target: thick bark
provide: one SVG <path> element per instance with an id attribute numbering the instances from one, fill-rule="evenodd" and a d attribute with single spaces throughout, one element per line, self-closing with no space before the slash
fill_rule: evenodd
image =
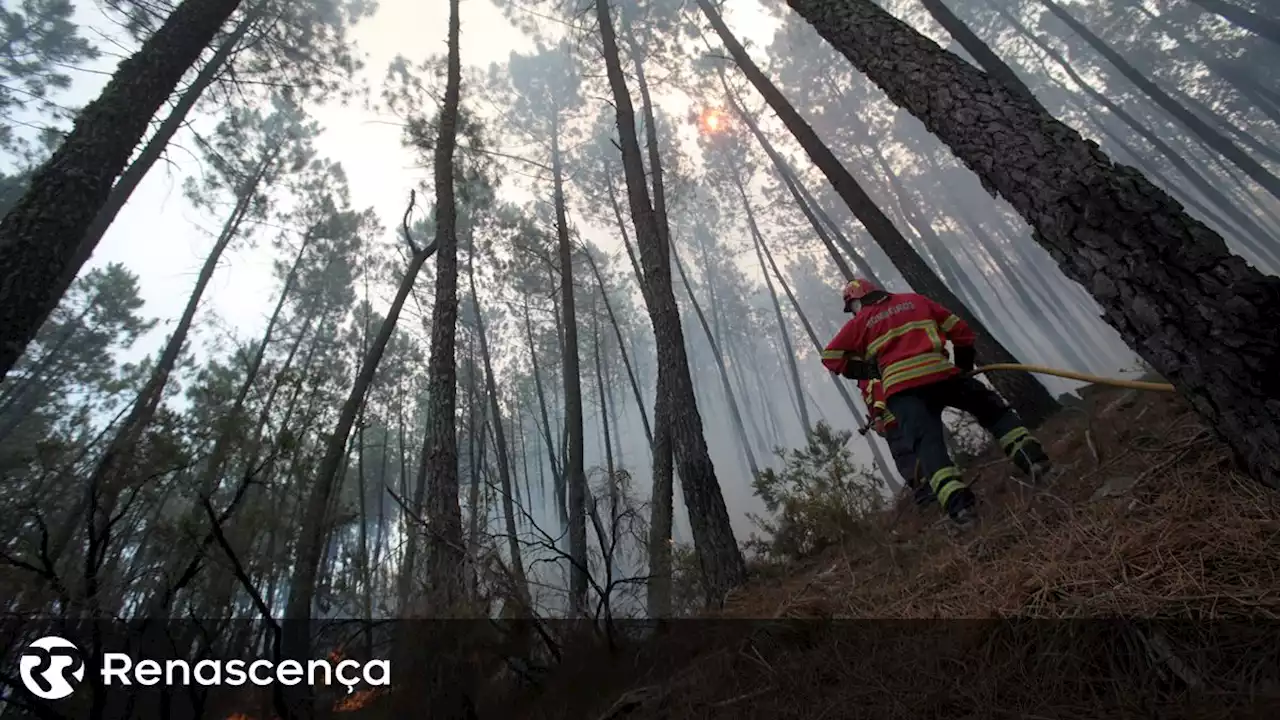
<path id="1" fill-rule="evenodd" d="M 1280 178 L 1268 170 L 1259 162 L 1162 90 L 1150 79 L 1134 67 L 1117 52 L 1053 0 L 1041 0 L 1047 9 L 1087 42 L 1095 50 L 1117 68 L 1122 75 L 1146 94 L 1156 104 L 1167 112 L 1208 145 L 1242 169 L 1256 182 L 1280 200 Z"/>
<path id="2" fill-rule="evenodd" d="M 1207 12 L 1217 14 L 1228 20 L 1234 24 L 1251 32 L 1260 37 L 1265 38 L 1280 45 L 1280 22 L 1233 4 L 1224 0 L 1190 0 L 1193 4 L 1197 5 Z"/>
<path id="3" fill-rule="evenodd" d="M 28 188 L 0 222 L 0 381 L 4 378 L 58 302 L 65 287 L 61 282 L 97 212 L 107 203 L 113 185 L 153 118 L 241 0 L 184 0 L 137 52 L 121 63 L 100 96 L 79 112 L 74 126 L 51 157 L 33 173 Z"/>
<path id="4" fill-rule="evenodd" d="M 428 376 L 429 413 L 421 472 L 427 480 L 428 505 L 426 518 L 431 530 L 428 541 L 428 587 L 432 595 L 430 606 L 434 615 L 447 617 L 464 598 L 465 590 L 463 580 L 464 552 L 459 501 L 455 412 L 457 390 L 455 349 L 458 312 L 457 216 L 454 187 L 454 153 L 456 148 L 460 86 L 459 0 L 450 0 L 448 43 L 447 79 L 434 155 L 434 173 L 436 228 L 435 240 L 438 252 Z"/>
<path id="5" fill-rule="evenodd" d="M 1175 201 L 1132 168 L 1116 165 L 1093 144 L 867 0 L 787 0 L 791 6 L 894 101 L 924 122 L 992 191 L 1000 194 L 1035 228 L 1034 239 L 1048 250 L 1067 276 L 1089 288 L 1120 335 L 1160 373 L 1174 383 L 1231 448 L 1252 477 L 1280 487 L 1280 327 L 1266 319 L 1280 316 L 1280 279 L 1266 277 L 1229 252 L 1221 238 L 1184 212 Z"/>
<path id="6" fill-rule="evenodd" d="M 796 361 L 796 356 L 785 321 L 783 317 L 774 284 L 760 248 L 762 236 L 757 224 L 749 199 L 738 172 L 735 167 L 734 181 L 742 201 L 753 243 L 774 311 L 782 343 L 782 351 L 792 384 L 797 405 L 796 409 L 803 429 L 806 436 L 812 432 L 812 426 L 804 396 L 804 387 L 801 381 Z"/>
<path id="7" fill-rule="evenodd" d="M 573 273 L 573 249 L 568 231 L 558 128 L 554 127 L 552 141 L 552 168 L 557 240 L 560 269 L 559 286 L 564 335 L 562 349 L 562 366 L 565 397 L 565 418 L 569 439 L 565 465 L 568 502 L 569 532 L 569 552 L 571 560 L 570 587 L 570 612 L 573 617 L 581 617 L 586 610 L 588 579 L 587 575 L 586 512 L 587 495 L 584 454 L 584 430 L 578 335 Z"/>
<path id="8" fill-rule="evenodd" d="M 1081 77 L 1067 59 L 1040 38 L 997 2 L 988 1 L 989 5 L 1009 23 L 1050 58 L 1090 97 L 1108 110 L 1149 143 L 1208 200 L 1221 210 L 1233 224 L 1244 233 L 1238 238 L 1256 250 L 1270 242 L 1269 235 L 1263 230 L 1210 180 L 1208 176 L 1197 171 L 1184 156 L 1143 123 Z M 1217 218 L 1218 227 L 1225 232 L 1234 229 Z M 1214 220 L 1216 215 L 1205 214 L 1209 219 Z M 1086 112 L 1091 114 L 1092 110 L 1086 107 Z"/>
<path id="9" fill-rule="evenodd" d="M 919 0 L 932 16 L 969 54 L 989 75 L 1002 82 L 1012 91 L 1023 93 L 1029 102 L 1044 112 L 1043 107 L 1030 89 L 1004 61 L 956 15 L 949 9 L 943 0 Z"/>
<path id="10" fill-rule="evenodd" d="M 106 201 L 93 218 L 78 246 L 74 260 L 63 273 L 58 290 L 60 295 L 65 292 L 81 268 L 90 258 L 95 248 L 148 172 L 161 157 L 174 136 L 187 122 L 188 116 L 204 93 L 223 71 L 247 33 L 263 15 L 267 7 L 265 0 L 258 0 L 239 22 L 234 30 L 220 42 L 217 50 L 187 87 L 138 155 L 129 165 L 114 184 Z"/>
<path id="11" fill-rule="evenodd" d="M 497 457 L 499 481 L 502 489 L 502 504 L 510 556 L 510 567 L 516 596 L 524 605 L 526 612 L 529 607 L 529 595 L 516 524 L 513 500 L 514 484 L 511 477 L 511 465 L 505 430 L 501 418 L 501 409 L 482 312 L 476 291 L 473 263 L 475 258 L 469 256 L 468 271 L 471 294 L 474 308 L 487 394 L 489 398 L 489 412 L 492 418 L 495 452 Z"/>
<path id="12" fill-rule="evenodd" d="M 977 336 L 976 348 L 981 363 L 1018 363 L 1017 359 L 1000 343 L 934 272 L 860 186 L 810 126 L 750 58 L 741 44 L 733 35 L 709 0 L 696 1 L 743 73 L 769 104 L 883 250 L 913 290 L 929 297 L 945 306 L 969 324 Z M 990 380 L 995 387 L 1017 410 L 1028 426 L 1036 427 L 1060 407 L 1044 386 L 1027 372 L 994 373 Z"/>
<path id="13" fill-rule="evenodd" d="M 642 288 L 654 331 L 659 366 L 658 397 L 670 400 L 670 430 L 703 577 L 708 602 L 720 605 L 729 591 L 746 580 L 746 568 L 735 538 L 705 440 L 693 390 L 678 309 L 672 288 L 670 264 L 664 263 L 663 239 L 645 181 L 643 161 L 635 128 L 635 113 L 622 70 L 608 0 L 596 0 L 595 4 L 607 73 L 615 104 L 630 206 L 644 269 Z M 655 465 L 663 461 L 660 438 L 655 436 Z M 655 425 L 666 428 L 663 414 L 655 413 Z"/>

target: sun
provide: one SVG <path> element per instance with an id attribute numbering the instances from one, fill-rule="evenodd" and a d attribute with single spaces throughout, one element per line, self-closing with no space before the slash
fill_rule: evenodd
<path id="1" fill-rule="evenodd" d="M 713 108 L 708 108 L 701 113 L 700 124 L 703 131 L 708 134 L 716 134 L 723 131 L 728 126 L 728 119 L 721 110 Z"/>

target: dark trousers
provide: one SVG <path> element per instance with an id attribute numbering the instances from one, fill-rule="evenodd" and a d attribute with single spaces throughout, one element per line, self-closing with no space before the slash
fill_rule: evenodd
<path id="1" fill-rule="evenodd" d="M 1004 451 L 1023 472 L 1030 472 L 1032 464 L 1048 460 L 1038 442 L 1023 425 L 1021 419 L 999 396 L 976 379 L 954 376 L 948 379 L 896 393 L 887 399 L 888 410 L 898 418 L 900 428 L 921 466 L 921 475 L 946 511 L 952 514 L 957 510 L 974 502 L 972 492 L 960 479 L 960 471 L 954 464 L 946 445 L 942 413 L 948 407 L 971 414 L 980 425 L 996 437 Z"/>
<path id="2" fill-rule="evenodd" d="M 884 437 L 899 472 L 908 486 L 914 488 L 919 481 L 916 455 L 911 441 L 903 431 L 900 423 L 886 431 Z"/>

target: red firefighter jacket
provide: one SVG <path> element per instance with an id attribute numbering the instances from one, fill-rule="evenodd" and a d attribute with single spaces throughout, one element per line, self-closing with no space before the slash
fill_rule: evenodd
<path id="1" fill-rule="evenodd" d="M 949 340 L 957 347 L 972 346 L 976 337 L 966 323 L 947 309 L 927 297 L 913 293 L 894 294 L 880 302 L 865 306 L 842 328 L 824 350 L 822 362 L 832 372 L 843 374 L 849 361 L 857 360 L 874 361 L 879 367 L 881 390 L 886 399 L 901 391 L 938 381 L 958 374 L 959 370 L 950 361 L 944 345 Z"/>

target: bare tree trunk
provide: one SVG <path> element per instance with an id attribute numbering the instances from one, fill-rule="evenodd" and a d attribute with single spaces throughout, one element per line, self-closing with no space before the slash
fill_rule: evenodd
<path id="1" fill-rule="evenodd" d="M 568 500 L 570 573 L 570 612 L 572 617 L 583 617 L 587 607 L 587 586 L 586 510 L 587 496 L 584 460 L 584 437 L 582 395 L 573 272 L 573 251 L 568 231 L 557 125 L 553 128 L 552 143 L 553 188 L 560 269 L 559 281 L 564 334 L 562 364 L 567 428 L 569 441 L 566 459 L 566 479 Z"/>
<path id="2" fill-rule="evenodd" d="M 1269 171 L 1264 166 L 1163 91 L 1151 80 L 1134 67 L 1117 52 L 1053 0 L 1040 0 L 1047 9 L 1081 37 L 1095 50 L 1119 70 L 1122 75 L 1145 93 L 1148 97 L 1216 151 L 1229 159 L 1248 174 L 1252 179 L 1280 200 L 1280 178 Z"/>
<path id="3" fill-rule="evenodd" d="M 1260 14 L 1235 5 L 1225 0 L 1190 0 L 1194 4 L 1200 6 L 1204 11 L 1220 15 L 1236 25 L 1249 31 L 1258 36 L 1280 44 L 1280 23 Z"/>
<path id="4" fill-rule="evenodd" d="M 557 514 L 562 525 L 567 525 L 567 503 L 560 480 L 563 476 L 558 463 L 552 436 L 546 401 L 538 359 L 536 346 L 534 342 L 527 298 L 524 304 L 524 322 L 526 333 L 526 342 L 530 352 L 533 376 L 541 420 L 541 427 L 544 441 L 553 478 L 553 493 L 558 509 Z"/>
<path id="5" fill-rule="evenodd" d="M 60 281 L 75 260 L 84 233 L 110 196 L 111 189 L 154 116 L 239 4 L 241 0 L 184 0 L 137 52 L 121 63 L 100 95 L 79 112 L 74 126 L 52 156 L 34 172 L 26 191 L 0 222 L 0 381 L 7 374 L 57 304 L 67 286 Z"/>
<path id="6" fill-rule="evenodd" d="M 708 0 L 697 0 L 699 6 L 719 35 L 740 69 L 766 100 L 881 247 L 912 288 L 947 307 L 971 326 L 977 336 L 976 347 L 980 361 L 987 363 L 1015 363 L 1019 362 L 940 279 L 865 192 L 808 124 L 754 63 Z M 1026 424 L 1035 428 L 1060 407 L 1044 386 L 1030 374 L 1021 372 L 994 373 L 990 380 L 997 390 L 1015 407 Z"/>
<path id="7" fill-rule="evenodd" d="M 707 448 L 689 374 L 679 313 L 672 288 L 670 264 L 666 260 L 665 234 L 659 228 L 666 219 L 657 217 L 645 183 L 643 162 L 635 129 L 634 110 L 620 63 L 608 0 L 596 0 L 595 8 L 601 36 L 607 72 L 615 103 L 630 205 L 644 267 L 643 292 L 654 329 L 659 364 L 658 397 L 670 399 L 671 434 L 694 535 L 709 603 L 721 604 L 728 591 L 745 581 L 746 572 Z M 656 437 L 655 466 L 665 461 L 663 447 L 666 415 L 655 412 Z"/>
<path id="8" fill-rule="evenodd" d="M 307 496 L 303 523 L 299 531 L 295 565 L 290 584 L 289 600 L 285 612 L 286 623 L 282 645 L 285 656 L 302 661 L 310 655 L 310 619 L 321 558 L 330 529 L 329 505 L 340 475 L 346 467 L 347 442 L 356 417 L 375 375 L 377 368 L 394 331 L 404 304 L 424 263 L 436 251 L 438 240 L 422 248 L 415 248 L 401 281 L 396 295 L 371 345 L 362 359 L 360 369 L 342 407 L 334 430 L 327 438 L 324 455 L 313 479 Z M 313 710 L 307 697 L 302 712 L 309 714 Z"/>
<path id="9" fill-rule="evenodd" d="M 482 309 L 479 304 L 474 275 L 474 246 L 469 254 L 468 271 L 472 302 L 473 302 L 485 380 L 494 435 L 494 447 L 497 458 L 499 480 L 502 493 L 502 504 L 505 522 L 512 579 L 516 586 L 514 590 L 526 613 L 530 612 L 530 599 L 516 524 L 513 501 L 514 484 L 511 478 L 511 468 L 496 382 L 493 371 Z"/>
<path id="10" fill-rule="evenodd" d="M 603 446 L 606 462 L 607 483 L 609 492 L 610 506 L 613 511 L 611 518 L 616 519 L 616 511 L 619 501 L 619 492 L 612 448 L 610 442 L 610 430 L 608 408 L 608 397 L 605 389 L 603 365 L 601 361 L 599 323 L 598 311 L 593 308 L 592 319 L 594 362 L 598 396 L 600 400 L 600 414 L 604 439 Z"/>
<path id="11" fill-rule="evenodd" d="M 1206 176 L 1196 171 L 1185 157 L 1143 123 L 1110 99 L 1079 75 L 1069 61 L 1025 26 L 1012 14 L 993 0 L 988 0 L 988 5 L 1057 64 L 1088 96 L 1103 106 L 1161 153 L 1202 195 L 1225 213 L 1230 221 L 1246 235 L 1265 245 L 1270 241 L 1270 235 L 1262 229 L 1233 202 Z M 1234 228 L 1213 215 L 1205 214 L 1208 219 L 1215 221 L 1220 231 L 1229 231 Z M 1243 242 L 1247 242 L 1254 248 L 1260 247 L 1242 236 L 1237 236 Z M 1086 104 L 1082 104 L 1087 114 L 1093 112 Z"/>
<path id="12" fill-rule="evenodd" d="M 463 579 L 464 551 L 460 512 L 455 419 L 456 393 L 456 363 L 455 352 L 458 309 L 457 213 L 454 189 L 454 156 L 456 145 L 460 88 L 459 0 L 450 0 L 450 10 L 446 91 L 441 109 L 434 159 L 436 242 L 438 249 L 437 268 L 428 377 L 429 413 L 422 469 L 423 476 L 427 479 L 428 505 L 426 518 L 431 530 L 428 545 L 428 584 L 431 594 L 430 609 L 440 617 L 449 617 L 466 596 Z"/>
<path id="13" fill-rule="evenodd" d="M 726 401 L 730 409 L 730 416 L 736 430 L 744 456 L 747 461 L 749 471 L 753 479 L 760 471 L 747 432 L 745 424 L 733 391 L 728 372 L 713 334 L 699 303 L 694 295 L 687 275 L 675 249 L 671 247 L 671 256 L 681 277 L 686 292 L 711 349 L 725 395 Z"/>
<path id="14" fill-rule="evenodd" d="M 1280 316 L 1280 280 L 1263 275 L 1229 252 L 1220 237 L 1188 215 L 1172 199 L 1131 168 L 1115 165 L 1093 144 L 924 37 L 868 0 L 787 0 L 813 27 L 895 102 L 923 121 L 989 188 L 1004 197 L 1035 228 L 1034 239 L 1049 251 L 1068 276 L 1089 288 L 1123 338 L 1161 374 L 1172 381 L 1235 452 L 1238 460 L 1257 480 L 1280 488 L 1280 381 L 1280 327 L 1261 319 Z"/>
<path id="15" fill-rule="evenodd" d="M 628 375 L 628 379 L 635 399 L 643 428 L 648 444 L 652 447 L 654 442 L 652 430 L 649 423 L 641 392 L 626 349 L 623 336 L 615 315 L 601 274 L 592 254 L 588 251 L 584 253 L 596 279 L 606 311 L 618 342 L 618 350 Z"/>
<path id="16" fill-rule="evenodd" d="M 760 250 L 761 234 L 744 187 L 741 181 L 739 170 L 736 166 L 733 179 L 743 204 L 756 253 L 765 280 L 777 321 L 782 342 L 782 350 L 792 383 L 797 403 L 796 407 L 802 428 L 806 436 L 812 432 L 812 426 L 804 398 L 804 389 L 796 363 L 796 355 L 783 317 L 775 288 L 767 266 Z"/>

